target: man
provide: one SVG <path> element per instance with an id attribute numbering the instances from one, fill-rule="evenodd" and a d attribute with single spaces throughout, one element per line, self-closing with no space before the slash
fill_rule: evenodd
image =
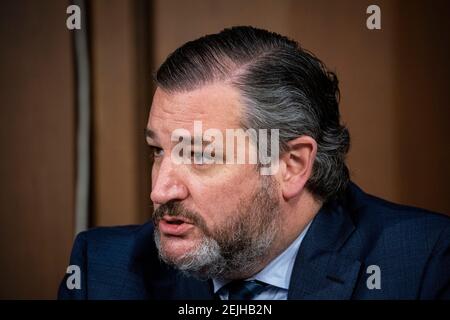
<path id="1" fill-rule="evenodd" d="M 157 86 L 146 131 L 146 139 L 154 155 L 151 199 L 155 208 L 152 222 L 139 226 L 100 228 L 80 233 L 75 242 L 70 263 L 81 269 L 81 288 L 69 289 L 67 276 L 60 286 L 59 297 L 65 299 L 413 299 L 450 298 L 450 221 L 447 217 L 422 210 L 393 204 L 366 194 L 350 181 L 345 159 L 349 146 L 349 132 L 340 123 L 338 104 L 339 94 L 337 78 L 316 58 L 299 47 L 297 43 L 277 34 L 250 27 L 236 27 L 187 43 L 172 53 L 156 73 Z M 260 161 L 267 151 L 271 154 L 269 161 Z M 255 150 L 257 163 L 250 161 Z M 238 134 L 229 139 L 229 130 Z M 237 162 L 239 152 L 245 156 Z"/>

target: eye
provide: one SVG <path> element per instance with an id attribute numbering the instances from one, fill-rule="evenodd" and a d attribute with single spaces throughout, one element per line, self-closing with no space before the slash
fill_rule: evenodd
<path id="1" fill-rule="evenodd" d="M 151 146 L 153 156 L 156 158 L 161 157 L 164 155 L 164 152 L 162 148 L 154 146 Z"/>

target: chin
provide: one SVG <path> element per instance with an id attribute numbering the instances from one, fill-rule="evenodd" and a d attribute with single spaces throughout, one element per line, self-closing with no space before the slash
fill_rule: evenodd
<path id="1" fill-rule="evenodd" d="M 167 237 L 161 234 L 161 248 L 164 253 L 164 255 L 172 261 L 176 262 L 180 260 L 184 255 L 195 250 L 198 245 L 199 241 L 195 239 L 175 237 Z"/>

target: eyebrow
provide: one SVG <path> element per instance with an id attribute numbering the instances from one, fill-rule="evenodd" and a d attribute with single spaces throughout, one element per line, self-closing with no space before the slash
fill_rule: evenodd
<path id="1" fill-rule="evenodd" d="M 157 139 L 157 134 L 155 132 L 148 128 L 145 128 L 144 133 L 145 133 L 145 137 L 148 138 L 153 139 Z"/>

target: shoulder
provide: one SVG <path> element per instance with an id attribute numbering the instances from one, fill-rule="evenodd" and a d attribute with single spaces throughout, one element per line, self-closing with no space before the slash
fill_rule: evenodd
<path id="1" fill-rule="evenodd" d="M 346 199 L 347 207 L 357 228 L 371 230 L 378 232 L 384 231 L 392 233 L 392 237 L 400 236 L 408 234 L 411 241 L 418 241 L 412 235 L 425 237 L 428 239 L 437 239 L 441 233 L 450 229 L 450 217 L 444 214 L 433 212 L 425 209 L 404 205 L 394 203 L 366 193 L 353 183 L 349 186 L 349 192 Z"/>
<path id="2" fill-rule="evenodd" d="M 82 250 L 84 254 L 90 256 L 95 260 L 100 259 L 106 263 L 110 260 L 114 260 L 116 264 L 121 261 L 117 261 L 118 257 L 123 257 L 124 259 L 128 259 L 138 250 L 141 243 L 150 244 L 153 240 L 153 224 L 149 223 L 141 225 L 133 225 L 109 227 L 98 227 L 79 233 L 75 239 L 73 251 Z"/>
<path id="3" fill-rule="evenodd" d="M 354 225 L 354 231 L 346 246 L 347 251 L 365 266 L 378 265 L 382 273 L 385 285 L 383 291 L 387 296 L 430 299 L 446 297 L 450 295 L 450 275 L 448 271 L 450 267 L 450 218 L 446 215 L 437 213 L 424 209 L 393 203 L 368 194 L 352 183 L 346 196 L 344 207 L 350 215 Z M 363 283 L 359 292 L 367 292 Z M 370 292 L 375 297 L 377 293 Z"/>
<path id="4" fill-rule="evenodd" d="M 58 295 L 59 299 L 116 299 L 124 297 L 141 298 L 145 296 L 140 277 L 138 268 L 146 262 L 145 266 L 154 267 L 152 271 L 157 272 L 158 268 L 150 264 L 153 257 L 157 260 L 156 250 L 153 239 L 153 226 L 150 222 L 145 224 L 115 227 L 98 227 L 79 233 L 75 239 L 70 258 L 69 266 L 77 266 L 81 277 L 81 290 L 68 290 L 67 281 L 71 274 L 66 274 L 61 283 Z"/>
<path id="5" fill-rule="evenodd" d="M 125 246 L 131 242 L 139 232 L 145 225 L 126 225 L 124 226 L 102 227 L 97 227 L 84 231 L 80 232 L 76 237 L 75 242 L 89 243 L 96 246 Z"/>

